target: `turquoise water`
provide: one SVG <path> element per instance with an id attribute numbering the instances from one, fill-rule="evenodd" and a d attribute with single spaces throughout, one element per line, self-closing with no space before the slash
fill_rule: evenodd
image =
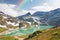
<path id="1" fill-rule="evenodd" d="M 9 36 L 13 36 L 20 35 L 20 36 L 24 35 L 28 35 L 33 33 L 38 30 L 42 30 L 40 31 L 50 28 L 54 27 L 52 26 L 39 26 L 35 27 L 37 26 L 33 26 L 30 28 L 22 29 L 18 29 L 18 31 L 16 30 L 10 31 L 10 33 L 5 35 Z"/>

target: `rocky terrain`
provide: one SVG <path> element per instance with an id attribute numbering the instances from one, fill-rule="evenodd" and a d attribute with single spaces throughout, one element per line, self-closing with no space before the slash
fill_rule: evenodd
<path id="1" fill-rule="evenodd" d="M 2 32 L 8 30 L 12 30 L 18 28 L 19 24 L 18 18 L 17 20 L 16 18 L 6 14 L 0 11 L 0 32 Z"/>

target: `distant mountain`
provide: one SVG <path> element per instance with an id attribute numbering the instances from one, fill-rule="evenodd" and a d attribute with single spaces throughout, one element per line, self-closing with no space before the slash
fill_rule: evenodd
<path id="1" fill-rule="evenodd" d="M 30 17 L 31 15 L 29 11 L 27 14 L 20 16 L 17 17 L 18 19 L 23 20 L 26 18 Z"/>
<path id="2" fill-rule="evenodd" d="M 50 25 L 57 26 L 55 25 L 60 25 L 60 8 L 50 11 L 52 16 L 47 20 L 48 24 Z M 53 14 L 54 15 L 52 15 L 52 14 Z"/>
<path id="3" fill-rule="evenodd" d="M 23 21 L 25 20 L 20 20 L 15 17 L 13 17 L 9 15 L 5 14 L 5 13 L 0 11 L 0 35 L 3 35 L 10 32 L 12 30 L 14 30 L 22 28 L 27 28 L 33 26 L 31 25 L 34 25 L 29 22 Z M 30 13 L 25 14 L 27 15 L 20 16 L 23 17 L 27 17 L 31 15 Z M 2 32 L 3 32 L 3 33 L 2 34 Z M 5 33 L 4 34 L 4 32 L 5 32 Z"/>
<path id="4" fill-rule="evenodd" d="M 29 13 L 26 14 L 26 15 L 20 16 L 18 17 L 20 19 L 20 18 L 25 18 L 26 19 L 27 18 L 29 20 L 29 16 L 31 18 L 34 19 L 34 18 L 36 19 L 36 18 L 38 18 L 40 22 L 47 24 L 47 25 L 53 25 L 53 26 L 60 25 L 60 8 L 54 10 L 52 10 L 48 12 L 38 11 L 31 15 Z M 29 14 L 28 16 L 27 14 Z M 30 16 L 29 15 L 30 15 Z M 31 19 L 30 20 L 31 20 Z"/>
<path id="5" fill-rule="evenodd" d="M 45 23 L 49 25 L 54 25 L 52 26 L 60 25 L 60 8 L 47 12 L 37 12 L 32 15 L 32 16 L 36 16 L 40 17 L 40 22 Z"/>
<path id="6" fill-rule="evenodd" d="M 45 13 L 49 13 L 47 12 L 42 12 L 38 11 L 36 12 L 31 16 L 35 16 L 39 17 L 44 16 Z"/>
<path id="7" fill-rule="evenodd" d="M 19 20 L 16 18 L 6 14 L 5 13 L 0 11 L 0 28 L 4 28 L 9 30 L 10 29 L 14 29 L 18 27 L 19 25 Z"/>
<path id="8" fill-rule="evenodd" d="M 26 21 L 31 23 L 36 22 L 38 22 L 39 18 L 40 17 L 36 17 L 30 14 L 32 13 L 28 12 L 27 14 L 20 16 L 17 17 L 18 19 Z"/>

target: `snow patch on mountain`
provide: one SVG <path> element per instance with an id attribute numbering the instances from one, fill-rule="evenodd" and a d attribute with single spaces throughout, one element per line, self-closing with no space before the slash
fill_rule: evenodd
<path id="1" fill-rule="evenodd" d="M 7 28 L 7 26 L 5 25 L 0 25 L 0 27 Z"/>

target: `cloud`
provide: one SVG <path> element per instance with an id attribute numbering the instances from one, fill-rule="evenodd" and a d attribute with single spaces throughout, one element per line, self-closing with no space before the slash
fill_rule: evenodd
<path id="1" fill-rule="evenodd" d="M 35 6 L 33 7 L 29 10 L 22 10 L 20 13 L 20 15 L 23 15 L 27 13 L 28 12 L 30 12 L 32 14 L 37 11 L 50 11 L 55 9 L 60 8 L 60 0 L 49 0 L 49 2 L 46 2 L 41 5 Z M 33 0 L 31 0 L 31 1 L 32 1 Z"/>
<path id="2" fill-rule="evenodd" d="M 15 6 L 16 5 L 10 4 L 0 4 L 0 11 L 4 12 L 4 13 L 15 17 L 16 15 L 17 17 L 18 12 L 13 9 Z"/>
<path id="3" fill-rule="evenodd" d="M 32 14 L 36 12 L 37 11 L 35 11 L 31 9 L 32 10 L 23 10 L 19 12 L 18 16 L 24 15 L 28 13 L 29 12 Z"/>
<path id="4" fill-rule="evenodd" d="M 23 10 L 19 12 L 18 16 L 24 15 L 30 11 L 24 10 Z"/>
<path id="5" fill-rule="evenodd" d="M 16 6 L 17 5 L 10 4 L 6 4 L 11 8 L 15 8 Z"/>
<path id="6" fill-rule="evenodd" d="M 47 3 L 49 3 L 49 5 L 54 7 L 55 8 L 60 8 L 60 0 L 51 0 Z"/>
<path id="7" fill-rule="evenodd" d="M 56 9 L 52 6 L 51 6 L 47 3 L 43 3 L 43 5 L 39 6 L 32 7 L 33 10 L 38 11 L 48 11 Z"/>
<path id="8" fill-rule="evenodd" d="M 32 7 L 33 10 L 38 11 L 48 11 L 53 10 L 59 8 L 60 8 L 60 0 L 49 0 L 49 2 L 46 2 L 39 6 L 36 6 Z"/>
<path id="9" fill-rule="evenodd" d="M 48 3 L 43 3 L 43 5 L 41 6 L 35 6 L 28 10 L 22 10 L 19 15 L 23 15 L 29 12 L 32 14 L 36 12 L 37 11 L 49 11 L 53 9 L 53 7 L 49 6 Z"/>
<path id="10" fill-rule="evenodd" d="M 32 7 L 32 10 L 37 11 L 50 11 L 55 9 L 60 8 L 60 0 L 51 0 L 48 2 L 46 2 L 39 6 L 36 6 Z"/>
<path id="11" fill-rule="evenodd" d="M 51 10 L 51 8 L 47 6 L 48 7 L 44 6 L 36 6 L 32 8 L 33 10 L 38 11 L 47 11 Z"/>

